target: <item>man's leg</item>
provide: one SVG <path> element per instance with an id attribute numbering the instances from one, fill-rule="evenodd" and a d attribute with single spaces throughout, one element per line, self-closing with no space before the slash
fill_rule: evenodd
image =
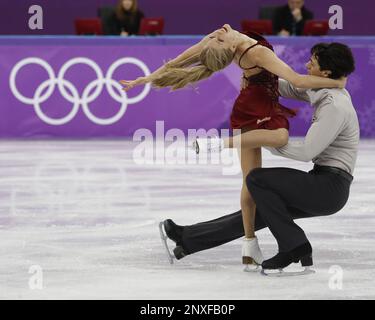
<path id="1" fill-rule="evenodd" d="M 241 210 L 237 212 L 212 220 L 182 227 L 182 239 L 181 244 L 187 254 L 192 254 L 204 250 L 216 247 L 242 237 L 244 236 L 244 233 Z M 266 227 L 261 215 L 257 210 L 255 217 L 255 232 Z M 309 214 L 294 208 L 288 208 L 294 219 L 305 218 L 310 216 Z"/>
<path id="2" fill-rule="evenodd" d="M 313 216 L 330 215 L 340 210 L 346 202 L 348 197 L 350 184 L 335 176 L 329 173 L 321 174 L 313 174 L 289 168 L 260 168 L 254 170 L 248 175 L 247 182 L 247 186 L 255 201 L 257 208 L 257 216 L 261 216 L 263 221 L 274 235 L 278 243 L 280 252 L 288 252 L 308 242 L 308 240 L 303 230 L 293 221 L 294 217 L 290 211 L 290 207 L 300 211 L 303 217 L 304 211 L 309 217 Z"/>
<path id="3" fill-rule="evenodd" d="M 215 247 L 234 240 L 244 236 L 244 232 L 241 209 L 236 212 L 210 221 L 198 223 L 193 225 L 183 227 L 182 240 L 182 245 L 188 255 L 200 251 Z M 256 226 L 258 223 L 258 230 L 265 226 L 263 222 L 259 219 L 257 224 L 257 217 L 256 220 Z"/>

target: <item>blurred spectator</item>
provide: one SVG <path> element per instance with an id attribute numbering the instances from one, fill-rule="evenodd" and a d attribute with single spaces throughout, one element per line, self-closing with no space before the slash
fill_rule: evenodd
<path id="1" fill-rule="evenodd" d="M 144 16 L 143 12 L 138 9 L 138 0 L 119 0 L 116 8 L 113 14 L 110 22 L 111 26 L 112 34 L 120 35 L 125 36 L 138 34 L 140 26 L 141 21 Z"/>
<path id="2" fill-rule="evenodd" d="M 284 36 L 297 35 L 301 35 L 304 27 L 305 21 L 313 19 L 313 13 L 304 7 L 304 0 L 288 0 L 288 4 L 277 9 L 274 16 L 273 20 L 273 24 L 274 32 L 279 35 Z"/>

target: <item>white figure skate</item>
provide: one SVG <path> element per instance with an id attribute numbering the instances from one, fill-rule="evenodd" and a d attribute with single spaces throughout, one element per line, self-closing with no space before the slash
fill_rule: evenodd
<path id="1" fill-rule="evenodd" d="M 261 251 L 259 245 L 258 240 L 255 236 L 255 238 L 246 238 L 243 240 L 242 251 L 242 261 L 244 265 L 246 265 L 245 269 L 243 270 L 246 272 L 256 272 L 260 271 L 260 266 L 264 260 L 263 255 Z"/>
<path id="2" fill-rule="evenodd" d="M 210 153 L 221 152 L 224 148 L 224 141 L 223 139 L 216 136 L 212 137 L 202 138 L 198 138 L 193 142 L 192 147 L 195 151 L 197 154 L 204 153 Z"/>

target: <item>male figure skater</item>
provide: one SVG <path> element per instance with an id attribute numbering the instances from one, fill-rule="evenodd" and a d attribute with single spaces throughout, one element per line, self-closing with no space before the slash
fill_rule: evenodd
<path id="1" fill-rule="evenodd" d="M 314 109 L 312 123 L 302 143 L 292 142 L 281 148 L 266 148 L 274 154 L 299 161 L 314 162 L 313 170 L 306 172 L 289 168 L 258 168 L 250 172 L 247 178 L 248 189 L 257 206 L 255 226 L 256 231 L 267 226 L 277 240 L 279 251 L 273 258 L 263 261 L 262 266 L 263 270 L 282 269 L 294 262 L 301 262 L 304 267 L 312 266 L 312 248 L 303 230 L 295 223 L 293 219 L 330 215 L 339 211 L 347 202 L 357 155 L 357 148 L 359 141 L 359 127 L 357 115 L 348 92 L 344 89 L 326 89 L 304 90 L 296 88 L 284 80 L 279 79 L 279 91 L 281 96 L 288 98 L 310 102 Z M 160 224 L 163 235 L 176 242 L 172 258 L 180 259 L 189 254 L 215 247 L 241 237 L 244 235 L 241 211 L 209 221 L 187 226 L 179 226 L 169 219 Z M 354 59 L 350 49 L 346 45 L 338 43 L 320 43 L 311 48 L 311 58 L 306 65 L 309 74 L 336 79 L 347 76 L 355 70 Z"/>

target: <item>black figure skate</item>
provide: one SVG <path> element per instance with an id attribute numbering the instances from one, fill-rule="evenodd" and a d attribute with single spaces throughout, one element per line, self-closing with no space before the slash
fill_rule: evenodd
<path id="1" fill-rule="evenodd" d="M 160 236 L 163 244 L 166 250 L 167 256 L 170 264 L 174 264 L 174 259 L 180 260 L 187 255 L 184 249 L 180 244 L 182 235 L 181 227 L 175 224 L 171 219 L 167 219 L 167 220 L 160 222 L 159 225 Z M 173 255 L 169 248 L 167 242 L 168 238 L 176 243 L 176 247 L 173 250 Z"/>
<path id="2" fill-rule="evenodd" d="M 315 273 L 315 271 L 310 269 L 313 264 L 312 253 L 312 246 L 308 242 L 290 251 L 286 252 L 279 252 L 277 255 L 270 259 L 263 261 L 261 274 L 268 276 L 280 277 L 285 276 L 290 276 L 305 275 Z M 303 271 L 290 272 L 282 270 L 293 263 L 297 263 L 301 262 L 302 267 L 304 267 Z"/>

